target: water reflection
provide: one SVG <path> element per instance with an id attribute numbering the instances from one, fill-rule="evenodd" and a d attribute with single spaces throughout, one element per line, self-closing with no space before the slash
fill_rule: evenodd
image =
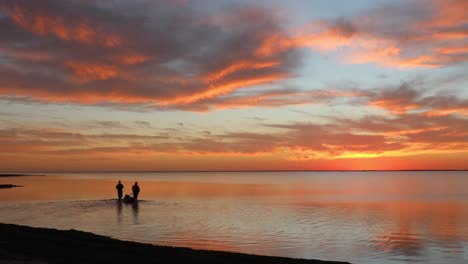
<path id="1" fill-rule="evenodd" d="M 136 199 L 131 205 L 134 219 L 137 220 L 138 220 L 139 207 L 139 203 Z"/>
<path id="2" fill-rule="evenodd" d="M 117 203 L 117 215 L 118 223 L 121 223 L 122 219 L 122 202 L 119 198 L 116 203 Z"/>
<path id="3" fill-rule="evenodd" d="M 390 252 L 391 255 L 398 255 L 410 257 L 420 256 L 423 252 L 424 248 L 424 241 L 419 234 L 411 233 L 408 227 L 407 227 L 397 232 L 393 230 L 389 230 L 387 234 L 377 237 L 376 245 L 377 249 L 386 252 Z"/>
<path id="4" fill-rule="evenodd" d="M 464 263 L 468 258 L 468 174 L 442 172 L 430 175 L 413 174 L 409 175 L 374 173 L 367 174 L 319 174 L 309 173 L 307 178 L 301 174 L 288 174 L 281 177 L 258 174 L 224 178 L 223 174 L 211 177 L 199 176 L 161 180 L 157 176 L 138 181 L 145 189 L 145 199 L 137 203 L 123 205 L 108 197 L 115 197 L 114 178 L 105 179 L 54 177 L 38 179 L 8 179 L 11 184 L 26 185 L 23 188 L 8 190 L 8 195 L 0 190 L 0 201 L 16 201 L 10 206 L 0 206 L 0 222 L 7 222 L 30 225 L 80 229 L 123 239 L 175 246 L 187 246 L 203 249 L 237 251 L 249 253 L 348 261 L 354 263 L 404 263 L 411 260 L 420 263 Z M 23 205 L 18 201 L 34 199 L 34 206 Z M 61 190 L 57 192 L 47 192 L 52 188 Z M 46 200 L 62 201 L 52 203 Z"/>

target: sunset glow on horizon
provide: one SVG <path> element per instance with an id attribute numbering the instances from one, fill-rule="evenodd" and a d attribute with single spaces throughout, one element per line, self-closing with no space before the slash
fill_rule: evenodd
<path id="1" fill-rule="evenodd" d="M 260 3 L 248 0 L 221 0 L 95 1 L 73 0 L 14 1 L 0 0 L 0 172 L 133 171 L 351 170 L 468 170 L 468 15 L 468 2 L 463 0 L 365 0 L 351 1 L 265 0 Z"/>

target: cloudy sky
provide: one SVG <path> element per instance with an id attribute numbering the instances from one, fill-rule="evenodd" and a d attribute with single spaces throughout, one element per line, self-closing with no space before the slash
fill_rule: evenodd
<path id="1" fill-rule="evenodd" d="M 93 1 L 83 0 L 0 1 L 0 167 L 2 171 L 26 172 L 31 171 L 232 170 L 468 169 L 468 15 L 468 2 L 464 0 L 293 0 L 231 1 L 225 0 Z"/>

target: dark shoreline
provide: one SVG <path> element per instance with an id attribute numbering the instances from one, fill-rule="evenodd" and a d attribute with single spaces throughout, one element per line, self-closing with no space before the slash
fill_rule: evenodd
<path id="1" fill-rule="evenodd" d="M 12 188 L 19 187 L 24 187 L 22 186 L 11 184 L 0 184 L 0 189 Z"/>
<path id="2" fill-rule="evenodd" d="M 42 174 L 23 174 L 17 173 L 19 174 L 11 173 L 0 173 L 0 178 L 7 177 L 17 177 L 34 176 L 46 176 Z"/>
<path id="3" fill-rule="evenodd" d="M 192 249 L 179 247 L 157 246 L 149 244 L 118 240 L 86 232 L 74 230 L 63 231 L 54 229 L 38 228 L 9 224 L 0 224 L 0 263 L 27 263 L 31 264 L 48 263 L 134 263 L 142 264 L 147 263 L 254 263 L 299 263 L 322 264 L 343 264 L 347 262 L 322 261 L 253 255 L 246 254 Z"/>

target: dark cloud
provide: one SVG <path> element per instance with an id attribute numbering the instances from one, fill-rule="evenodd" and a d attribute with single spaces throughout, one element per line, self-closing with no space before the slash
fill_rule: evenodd
<path id="1" fill-rule="evenodd" d="M 467 61 L 466 38 L 466 21 L 463 11 L 467 1 L 453 0 L 447 1 L 433 0 L 424 5 L 415 0 L 381 7 L 361 13 L 357 16 L 338 18 L 312 23 L 311 29 L 296 36 L 289 34 L 284 27 L 285 23 L 272 10 L 257 6 L 242 6 L 214 9 L 217 13 L 200 12 L 187 3 L 174 5 L 172 1 L 69 1 L 45 0 L 40 2 L 2 0 L 0 6 L 0 97 L 6 100 L 34 102 L 71 103 L 112 107 L 142 111 L 149 109 L 175 109 L 206 111 L 218 108 L 250 107 L 255 106 L 276 107 L 314 102 L 321 97 L 309 96 L 295 89 L 259 91 L 251 88 L 273 84 L 283 84 L 284 80 L 295 76 L 296 69 L 300 66 L 303 48 L 309 46 L 321 51 L 349 45 L 351 54 L 345 60 L 359 63 L 374 62 L 396 67 L 436 67 L 461 63 Z"/>
<path id="2" fill-rule="evenodd" d="M 386 88 L 368 92 L 367 93 L 370 105 L 382 108 L 398 115 L 405 114 L 410 111 L 421 113 L 428 116 L 440 116 L 456 114 L 463 116 L 468 116 L 468 100 L 462 97 L 451 94 L 444 90 L 436 89 L 434 94 L 430 95 L 426 94 L 429 89 L 419 88 L 420 89 L 414 88 L 412 83 L 404 83 L 399 86 Z"/>
<path id="3" fill-rule="evenodd" d="M 144 121 L 134 121 L 133 123 L 137 125 L 138 127 L 143 128 L 152 128 L 152 126 L 150 122 Z"/>
<path id="4" fill-rule="evenodd" d="M 132 2 L 131 9 L 119 8 L 104 1 L 60 1 L 48 0 L 37 2 L 5 0 L 0 3 L 0 9 L 4 15 L 0 17 L 1 41 L 0 54 L 4 62 L 0 66 L 0 95 L 22 97 L 43 101 L 88 104 L 144 104 L 155 107 L 187 105 L 203 100 L 229 94 L 239 89 L 279 81 L 289 77 L 299 63 L 298 49 L 291 49 L 266 56 L 258 56 L 257 49 L 267 35 L 283 31 L 280 21 L 268 10 L 256 7 L 243 7 L 212 17 L 203 17 L 187 5 L 174 6 L 164 1 Z"/>
<path id="5" fill-rule="evenodd" d="M 352 37 L 357 33 L 357 29 L 355 25 L 350 21 L 344 18 L 342 18 L 335 21 L 328 25 L 332 31 L 333 31 L 338 35 L 348 38 Z"/>
<path id="6" fill-rule="evenodd" d="M 120 122 L 116 121 L 98 121 L 94 122 L 97 127 L 107 128 L 114 129 L 112 128 L 123 129 L 128 129 L 129 127 L 125 125 Z"/>

